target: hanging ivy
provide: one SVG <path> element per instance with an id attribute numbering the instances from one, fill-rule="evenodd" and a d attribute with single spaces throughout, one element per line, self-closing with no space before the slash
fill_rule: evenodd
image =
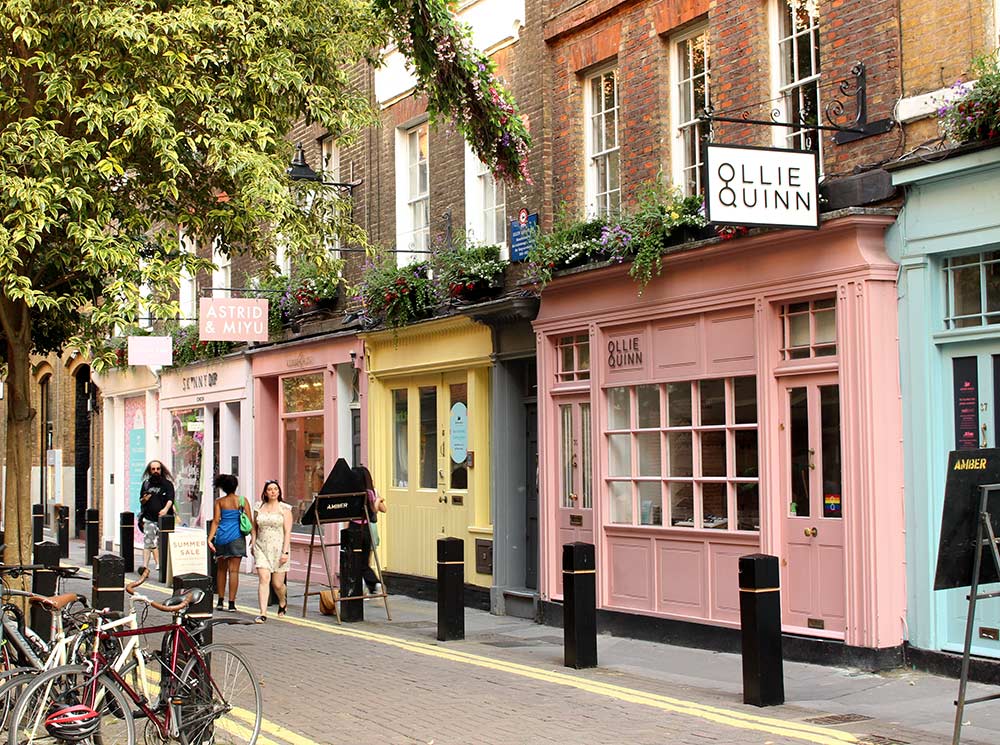
<path id="1" fill-rule="evenodd" d="M 494 63 L 473 45 L 470 28 L 454 19 L 451 2 L 444 0 L 374 0 L 374 6 L 383 16 L 401 52 L 409 61 L 417 80 L 417 91 L 427 95 L 429 113 L 433 122 L 449 117 L 482 162 L 499 178 L 510 183 L 530 180 L 527 164 L 530 137 L 512 96 L 497 76 Z"/>

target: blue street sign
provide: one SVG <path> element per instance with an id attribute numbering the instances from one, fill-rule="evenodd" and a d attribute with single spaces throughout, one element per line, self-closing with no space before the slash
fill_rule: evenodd
<path id="1" fill-rule="evenodd" d="M 537 213 L 527 215 L 523 209 L 518 219 L 510 222 L 510 261 L 523 261 L 527 256 L 530 246 L 530 236 L 537 229 L 538 221 Z"/>

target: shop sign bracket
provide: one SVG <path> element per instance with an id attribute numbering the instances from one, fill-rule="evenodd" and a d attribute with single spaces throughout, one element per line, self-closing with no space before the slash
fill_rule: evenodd
<path id="1" fill-rule="evenodd" d="M 749 110 L 745 110 L 737 117 L 718 116 L 710 106 L 705 108 L 699 118 L 708 124 L 707 138 L 710 142 L 713 137 L 712 125 L 717 122 L 747 124 L 763 126 L 783 127 L 809 131 L 829 131 L 834 133 L 833 139 L 836 144 L 840 145 L 888 132 L 897 124 L 892 117 L 869 122 L 867 107 L 867 80 L 865 64 L 858 60 L 851 69 L 850 77 L 840 82 L 837 87 L 840 96 L 844 98 L 854 97 L 856 112 L 854 120 L 845 125 L 837 122 L 845 114 L 846 108 L 843 98 L 836 98 L 824 108 L 825 125 L 818 123 L 816 114 L 808 103 L 802 108 L 796 122 L 784 121 L 785 111 L 781 108 L 771 109 L 769 120 L 752 118 Z"/>

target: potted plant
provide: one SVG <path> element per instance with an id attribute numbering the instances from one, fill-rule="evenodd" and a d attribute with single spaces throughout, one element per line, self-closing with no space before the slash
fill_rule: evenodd
<path id="1" fill-rule="evenodd" d="M 959 82 L 952 86 L 950 95 L 938 109 L 939 123 L 944 134 L 951 140 L 960 144 L 1000 138 L 1000 63 L 996 52 L 976 58 L 971 63 L 971 71 L 977 79 L 973 82 Z"/>
<path id="2" fill-rule="evenodd" d="M 532 274 L 539 283 L 546 284 L 554 271 L 585 265 L 590 262 L 607 260 L 606 245 L 601 243 L 605 228 L 610 224 L 607 217 L 595 217 L 582 220 L 571 218 L 564 205 L 556 219 L 552 229 L 547 232 L 535 231 L 531 238 L 527 261 Z"/>
<path id="3" fill-rule="evenodd" d="M 393 254 L 366 263 L 363 269 L 361 282 L 356 295 L 362 306 L 362 322 L 368 326 L 384 325 L 391 328 L 397 328 L 427 317 L 438 302 L 438 293 L 436 284 L 430 276 L 430 265 L 426 262 L 417 262 L 397 268 Z"/>
<path id="4" fill-rule="evenodd" d="M 502 289 L 504 272 L 509 263 L 501 257 L 501 250 L 499 245 L 481 245 L 467 240 L 463 234 L 453 247 L 437 250 L 434 255 L 434 267 L 442 288 L 447 292 L 448 297 L 454 300 L 474 302 L 494 296 Z"/>
<path id="5" fill-rule="evenodd" d="M 334 308 L 339 298 L 341 279 L 336 267 L 310 262 L 294 273 L 298 281 L 295 293 L 301 305 L 314 305 L 320 308 Z"/>

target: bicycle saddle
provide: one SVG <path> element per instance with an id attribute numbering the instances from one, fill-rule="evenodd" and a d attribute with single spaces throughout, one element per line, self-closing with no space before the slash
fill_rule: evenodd
<path id="1" fill-rule="evenodd" d="M 55 611 L 60 611 L 73 602 L 78 601 L 85 602 L 85 597 L 75 593 L 66 593 L 61 595 L 47 596 L 34 595 L 29 598 L 29 603 L 33 604 L 42 605 L 45 609 Z"/>
<path id="2" fill-rule="evenodd" d="M 175 592 L 164 604 L 168 606 L 174 606 L 184 602 L 190 597 L 190 605 L 196 605 L 202 601 L 205 595 L 204 591 L 200 589 L 193 589 L 180 592 Z"/>

